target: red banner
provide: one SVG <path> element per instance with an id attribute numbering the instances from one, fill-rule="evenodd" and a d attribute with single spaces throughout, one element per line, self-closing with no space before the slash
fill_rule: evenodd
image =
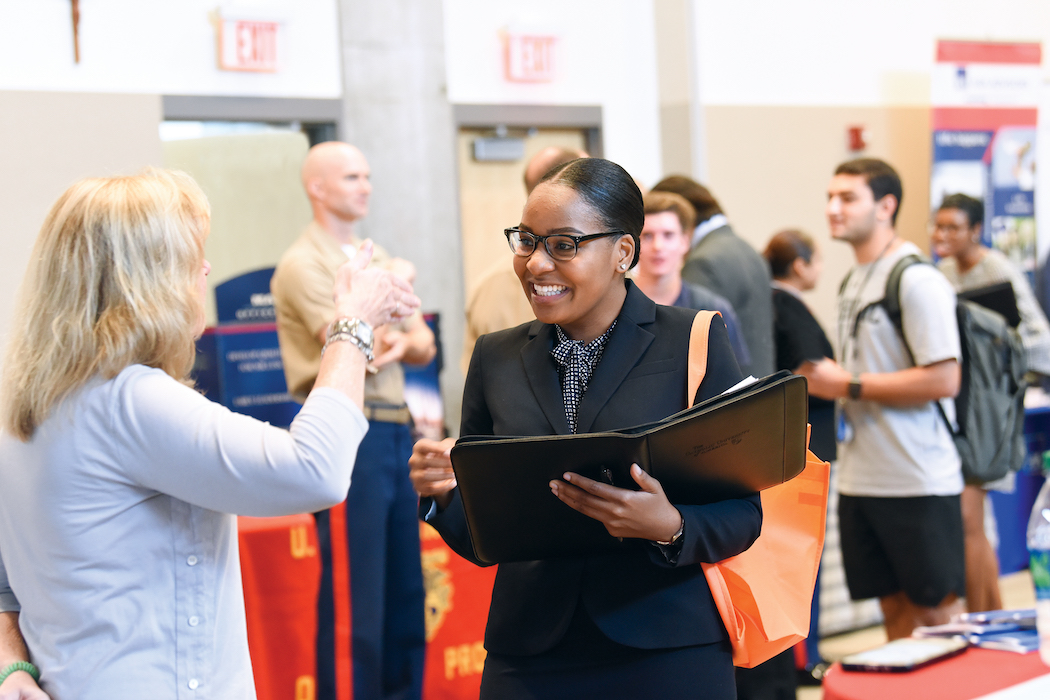
<path id="1" fill-rule="evenodd" d="M 317 600 L 321 571 L 314 519 L 309 514 L 276 518 L 239 518 L 239 543 L 249 643 L 259 700 L 314 700 L 316 691 L 316 660 Z M 496 567 L 480 568 L 456 555 L 430 526 L 421 523 L 421 553 L 426 595 L 425 605 L 427 646 L 423 696 L 425 700 L 473 700 L 478 697 L 486 652 L 482 645 Z M 349 673 L 338 681 L 340 696 L 349 696 Z M 341 648 L 344 670 L 349 671 L 349 639 Z M 348 601 L 349 594 L 345 587 L 341 598 Z M 350 637 L 348 628 L 340 637 Z M 348 614 L 342 626 L 349 626 Z"/>
<path id="2" fill-rule="evenodd" d="M 425 611 L 427 647 L 423 694 L 424 700 L 472 700 L 478 697 L 486 652 L 483 645 L 484 635 L 496 567 L 481 568 L 465 560 L 450 549 L 430 525 L 421 524 L 420 534 L 424 580 L 426 592 Z"/>
<path id="3" fill-rule="evenodd" d="M 314 700 L 316 693 L 316 671 L 317 597 L 321 574 L 321 565 L 313 516 L 305 514 L 276 518 L 238 517 L 239 544 L 248 636 L 258 700 Z"/>

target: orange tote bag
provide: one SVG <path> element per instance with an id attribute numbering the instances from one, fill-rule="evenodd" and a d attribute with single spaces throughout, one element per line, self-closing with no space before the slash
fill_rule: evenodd
<path id="1" fill-rule="evenodd" d="M 830 465 L 807 450 L 807 462 L 804 471 L 789 481 L 761 492 L 763 519 L 761 534 L 747 551 L 720 562 L 702 565 L 715 602 L 732 643 L 734 666 L 752 668 L 789 648 L 808 636 L 811 602 L 824 541 Z M 691 404 L 706 371 L 708 336 L 713 312 L 699 312 L 694 320 L 689 347 L 689 395 Z"/>

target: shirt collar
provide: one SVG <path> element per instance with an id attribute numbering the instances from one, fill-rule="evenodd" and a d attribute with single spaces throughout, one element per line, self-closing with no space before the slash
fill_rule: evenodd
<path id="1" fill-rule="evenodd" d="M 717 214 L 696 226 L 692 239 L 691 246 L 695 247 L 709 233 L 728 224 L 728 218 L 723 214 Z"/>
<path id="2" fill-rule="evenodd" d="M 608 329 L 599 337 L 589 342 L 579 341 L 574 341 L 567 336 L 561 327 L 555 324 L 555 328 L 557 340 L 555 347 L 552 354 L 559 351 L 559 348 L 567 348 L 575 345 L 579 346 L 589 360 L 593 359 L 598 352 L 603 350 L 609 339 L 611 332 L 617 323 L 615 319 Z M 564 353 L 566 349 L 559 352 Z"/>
<path id="3" fill-rule="evenodd" d="M 775 279 L 771 281 L 771 287 L 790 294 L 795 297 L 801 300 L 802 296 L 799 290 L 790 285 L 784 284 Z"/>

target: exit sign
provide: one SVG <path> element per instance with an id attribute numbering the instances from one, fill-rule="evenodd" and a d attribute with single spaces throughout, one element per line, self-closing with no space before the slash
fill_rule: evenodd
<path id="1" fill-rule="evenodd" d="M 280 23 L 272 21 L 262 21 L 222 18 L 219 36 L 219 67 L 223 70 L 257 72 L 278 72 L 278 38 Z"/>
<path id="2" fill-rule="evenodd" d="M 557 37 L 549 35 L 507 33 L 505 37 L 505 76 L 509 82 L 553 82 L 555 77 L 555 64 L 554 60 Z"/>

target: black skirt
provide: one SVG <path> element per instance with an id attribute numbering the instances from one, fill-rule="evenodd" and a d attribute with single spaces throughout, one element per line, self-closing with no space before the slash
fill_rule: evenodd
<path id="1" fill-rule="evenodd" d="M 564 638 L 549 651 L 534 656 L 513 656 L 490 653 L 487 657 L 481 685 L 480 700 L 580 700 L 597 697 L 607 700 L 635 700 L 648 697 L 684 699 L 735 700 L 736 692 L 731 646 L 727 640 L 711 644 L 665 649 L 639 649 L 622 645 L 607 638 L 584 611 L 582 601 L 578 601 L 576 611 Z"/>

